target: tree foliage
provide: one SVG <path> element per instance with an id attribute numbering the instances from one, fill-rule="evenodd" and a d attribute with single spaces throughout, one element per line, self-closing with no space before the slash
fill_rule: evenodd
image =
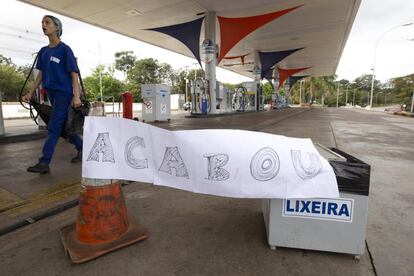
<path id="1" fill-rule="evenodd" d="M 14 67 L 7 65 L 0 64 L 0 91 L 2 94 L 2 101 L 18 101 L 20 91 L 25 79 L 22 73 L 16 71 Z"/>
<path id="2" fill-rule="evenodd" d="M 4 65 L 15 66 L 13 62 L 12 63 L 12 59 L 4 56 L 0 54 L 0 65 Z"/>
<path id="3" fill-rule="evenodd" d="M 407 106 L 411 106 L 411 103 L 414 90 L 414 74 L 410 74 L 410 75 L 395 78 L 391 80 L 392 89 L 390 89 L 392 94 L 391 96 L 393 100 L 400 104 L 404 104 Z"/>
<path id="4" fill-rule="evenodd" d="M 134 66 L 128 71 L 127 78 L 129 85 L 134 88 L 137 92 L 134 96 L 134 99 L 140 101 L 141 99 L 141 84 L 152 84 L 163 83 L 171 86 L 175 85 L 174 72 L 170 64 L 164 63 L 159 63 L 157 59 L 150 58 L 146 58 L 135 61 Z"/>
<path id="5" fill-rule="evenodd" d="M 30 69 L 30 65 L 26 65 L 24 66 L 18 67 L 13 63 L 11 58 L 8 58 L 0 54 L 0 91 L 2 95 L 2 100 L 12 102 L 19 101 L 20 92 L 24 83 L 25 79 L 26 79 Z M 26 86 L 26 91 L 30 87 L 33 81 L 31 77 Z"/>
<path id="6" fill-rule="evenodd" d="M 101 83 L 102 85 L 102 94 L 105 100 L 109 97 L 114 97 L 115 101 L 118 101 L 120 94 L 126 91 L 126 85 L 124 84 L 113 76 L 114 70 L 110 67 L 102 65 L 98 65 L 92 72 L 93 73 L 84 79 L 84 83 L 87 96 L 89 100 L 95 100 L 101 96 Z"/>
<path id="7" fill-rule="evenodd" d="M 184 94 L 185 94 L 186 90 L 185 84 L 187 79 L 188 90 L 188 93 L 190 93 L 190 85 L 192 81 L 199 77 L 204 78 L 205 75 L 203 70 L 201 69 L 195 69 L 187 70 L 183 68 L 180 69 L 174 72 L 174 73 L 172 77 L 175 78 L 175 85 L 173 88 L 173 93 Z"/>
<path id="8" fill-rule="evenodd" d="M 336 106 L 337 100 L 338 99 L 338 105 L 343 106 L 347 104 L 353 104 L 363 106 L 369 105 L 369 93 L 371 89 L 371 75 L 364 74 L 352 81 L 346 80 L 347 79 L 337 80 L 337 75 L 317 77 L 310 77 L 303 79 L 302 84 L 298 81 L 292 89 L 291 96 L 294 103 L 299 103 L 300 85 L 302 85 L 302 103 L 326 105 L 331 107 Z M 384 95 L 388 92 L 387 103 L 391 103 L 392 97 L 390 97 L 390 89 L 377 80 L 374 82 L 374 104 L 384 104 Z M 338 92 L 338 83 L 339 85 L 339 95 Z M 337 93 L 339 97 L 337 98 Z"/>
<path id="9" fill-rule="evenodd" d="M 129 82 L 139 84 L 161 83 L 170 82 L 171 66 L 166 64 L 160 64 L 157 59 L 149 58 L 141 59 L 136 61 L 133 67 L 129 72 L 127 77 Z"/>
<path id="10" fill-rule="evenodd" d="M 94 100 L 102 93 L 104 97 L 114 97 L 117 101 L 122 92 L 131 91 L 134 96 L 134 101 L 141 101 L 140 93 L 141 85 L 151 83 L 162 83 L 172 86 L 171 92 L 183 94 L 189 90 L 191 81 L 198 77 L 204 78 L 206 73 L 201 69 L 193 69 L 189 70 L 182 68 L 175 71 L 170 64 L 162 63 L 153 58 L 137 59 L 133 51 L 120 51 L 115 53 L 113 66 L 98 65 L 84 80 L 88 98 Z M 290 103 L 299 103 L 302 96 L 302 103 L 336 106 L 337 100 L 339 105 L 352 104 L 366 106 L 369 102 L 372 74 L 364 74 L 353 80 L 337 80 L 337 76 L 308 77 L 297 83 L 291 88 Z M 410 106 L 414 87 L 414 74 L 395 78 L 384 84 L 376 79 L 374 83 L 374 94 L 373 103 L 377 105 L 397 103 Z M 11 59 L 0 54 L 0 92 L 2 92 L 4 101 L 18 101 L 19 93 L 24 82 L 31 68 L 30 64 L 18 66 Z M 266 103 L 270 100 L 274 89 L 270 83 L 266 82 L 261 86 Z M 127 81 L 120 81 L 114 77 L 115 69 L 124 73 Z M 225 84 L 223 85 L 233 91 L 238 85 Z M 32 85 L 33 77 L 31 76 L 27 85 L 26 90 Z M 279 93 L 283 94 L 283 86 Z"/>
<path id="11" fill-rule="evenodd" d="M 116 69 L 124 73 L 126 77 L 129 71 L 134 65 L 137 60 L 137 57 L 135 56 L 133 51 L 120 51 L 115 53 L 115 69 Z"/>
<path id="12" fill-rule="evenodd" d="M 271 82 L 266 81 L 262 86 L 262 92 L 264 99 L 265 103 L 268 103 L 271 99 L 274 92 L 274 88 L 272 84 L 269 83 Z"/>
<path id="13" fill-rule="evenodd" d="M 355 86 L 361 89 L 366 91 L 370 91 L 371 90 L 372 80 L 372 75 L 370 74 L 364 74 L 359 77 L 358 77 L 353 81 L 354 85 Z M 378 80 L 374 80 L 374 91 L 377 91 L 381 89 L 381 82 Z"/>
<path id="14" fill-rule="evenodd" d="M 305 78 L 300 81 L 296 82 L 292 89 L 291 96 L 294 103 L 302 102 L 304 104 L 318 104 L 332 106 L 334 101 L 336 105 L 336 96 L 333 100 L 334 95 L 334 91 L 336 91 L 336 75 L 331 76 L 313 77 L 309 77 Z M 303 99 L 300 102 L 300 97 Z"/>

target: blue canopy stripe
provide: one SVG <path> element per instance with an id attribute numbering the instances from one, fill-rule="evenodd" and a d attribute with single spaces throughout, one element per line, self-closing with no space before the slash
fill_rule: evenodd
<path id="1" fill-rule="evenodd" d="M 271 69 L 268 69 L 270 70 L 267 70 L 264 76 L 260 76 L 263 78 L 269 79 L 268 80 L 276 78 L 273 76 L 273 71 L 275 70 Z"/>
<path id="2" fill-rule="evenodd" d="M 300 48 L 299 48 L 282 51 L 266 52 L 259 51 L 259 56 L 261 64 L 261 78 L 265 78 L 269 71 L 271 72 L 272 67 L 273 67 L 285 58 L 290 55 L 299 50 L 304 49 L 304 47 Z"/>
<path id="3" fill-rule="evenodd" d="M 200 38 L 201 28 L 204 16 L 193 21 L 168 26 L 146 29 L 148 30 L 160 32 L 170 36 L 178 40 L 184 44 L 193 54 L 201 66 L 200 53 Z"/>

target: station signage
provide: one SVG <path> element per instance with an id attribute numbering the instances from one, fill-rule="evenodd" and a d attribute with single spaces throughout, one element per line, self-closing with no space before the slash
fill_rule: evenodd
<path id="1" fill-rule="evenodd" d="M 352 222 L 353 216 L 354 199 L 338 198 L 335 199 L 283 199 L 283 205 L 282 216 L 287 217 L 295 217 L 315 219 L 331 220 L 336 221 L 348 222 Z"/>

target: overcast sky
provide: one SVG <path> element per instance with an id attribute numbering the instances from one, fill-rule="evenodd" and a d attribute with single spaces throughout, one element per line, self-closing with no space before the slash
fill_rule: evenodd
<path id="1" fill-rule="evenodd" d="M 389 29 L 398 25 L 414 21 L 414 0 L 395 0 L 389 1 L 363 0 L 342 56 L 337 72 L 339 78 L 344 78 L 352 80 L 364 73 L 369 74 L 373 64 L 375 44 L 380 36 Z M 133 50 L 138 58 L 154 57 L 160 61 L 169 63 L 176 69 L 186 66 L 190 68 L 196 68 L 196 60 L 135 40 L 65 17 L 58 15 L 63 23 L 63 33 L 62 40 L 66 41 L 74 51 L 79 60 L 79 65 L 83 75 L 88 75 L 99 63 L 106 64 L 112 63 L 114 59 L 114 52 L 122 50 Z M 32 62 L 32 53 L 37 52 L 42 46 L 46 45 L 48 40 L 43 34 L 41 28 L 41 20 L 43 15 L 53 13 L 13 0 L 1 0 L 0 19 L 0 54 L 11 57 L 15 63 L 20 65 Z M 414 41 L 408 41 L 414 38 L 414 25 L 410 26 L 397 28 L 388 33 L 381 39 L 377 49 L 376 70 L 377 78 L 383 81 L 395 77 L 414 73 Z M 223 69 L 217 68 L 218 79 L 224 82 L 236 83 L 251 80 Z"/>

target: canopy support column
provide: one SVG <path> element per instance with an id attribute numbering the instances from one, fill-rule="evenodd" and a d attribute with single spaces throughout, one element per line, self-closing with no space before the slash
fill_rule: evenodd
<path id="1" fill-rule="evenodd" d="M 260 111 L 261 101 L 261 87 L 260 83 L 261 81 L 260 74 L 261 70 L 258 68 L 261 68 L 261 64 L 260 59 L 259 52 L 258 50 L 254 50 L 253 54 L 254 56 L 254 68 L 257 68 L 258 72 L 254 72 L 254 78 L 255 96 L 255 110 L 256 112 Z"/>
<path id="2" fill-rule="evenodd" d="M 208 82 L 208 93 L 210 96 L 210 103 L 211 107 L 210 114 L 217 114 L 216 105 L 217 105 L 216 98 L 216 63 L 217 59 L 216 57 L 216 53 L 214 53 L 211 62 L 205 62 L 205 69 L 206 79 Z M 216 12 L 207 12 L 205 16 L 205 39 L 210 41 L 215 48 L 216 42 Z"/>

